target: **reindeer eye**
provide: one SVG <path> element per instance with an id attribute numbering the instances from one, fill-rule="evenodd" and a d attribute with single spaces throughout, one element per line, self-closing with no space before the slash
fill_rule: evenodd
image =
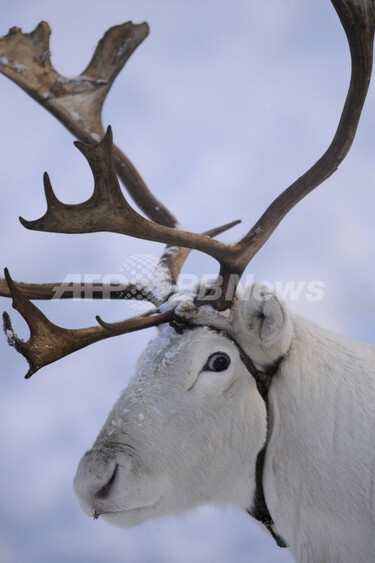
<path id="1" fill-rule="evenodd" d="M 203 369 L 205 371 L 221 372 L 226 370 L 230 364 L 230 359 L 228 355 L 222 352 L 218 352 L 211 355 L 208 359 Z"/>

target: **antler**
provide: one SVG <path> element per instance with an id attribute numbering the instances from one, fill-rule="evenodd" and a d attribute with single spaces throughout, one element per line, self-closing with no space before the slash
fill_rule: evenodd
<path id="1" fill-rule="evenodd" d="M 133 332 L 175 320 L 179 319 L 173 309 L 161 312 L 157 309 L 122 322 L 120 330 L 111 325 L 90 327 L 79 329 L 66 329 L 52 323 L 29 299 L 53 299 L 60 284 L 26 284 L 13 281 L 7 269 L 4 269 L 5 280 L 0 279 L 0 295 L 13 298 L 12 306 L 25 318 L 30 330 L 30 337 L 26 343 L 14 333 L 9 315 L 4 311 L 3 316 L 4 330 L 8 339 L 8 343 L 26 358 L 29 364 L 29 370 L 24 378 L 29 379 L 39 369 L 83 348 L 101 340 L 129 332 Z M 188 254 L 190 249 L 171 247 L 166 247 L 155 269 L 162 267 L 169 276 L 168 290 L 158 295 L 141 283 L 124 285 L 120 290 L 109 284 L 72 284 L 68 290 L 59 291 L 59 298 L 69 298 L 88 295 L 92 298 L 139 299 L 148 301 L 156 305 L 163 303 L 175 290 L 175 286 L 179 273 Z M 239 220 L 205 232 L 206 236 L 216 236 L 239 223 Z"/>
<path id="2" fill-rule="evenodd" d="M 114 232 L 146 240 L 158 241 L 168 245 L 200 250 L 210 255 L 220 261 L 225 252 L 230 252 L 231 247 L 201 234 L 193 233 L 165 226 L 148 220 L 134 210 L 125 199 L 118 182 L 112 154 L 112 129 L 108 126 L 107 133 L 99 144 L 91 146 L 78 142 L 74 143 L 87 159 L 92 170 L 95 181 L 95 186 L 93 194 L 86 202 L 74 205 L 64 204 L 58 200 L 53 191 L 48 175 L 44 174 L 44 185 L 47 204 L 47 211 L 42 218 L 32 221 L 20 220 L 24 227 L 34 230 L 64 233 L 86 233 L 104 231 Z"/>
<path id="3" fill-rule="evenodd" d="M 101 116 L 102 107 L 106 96 L 114 80 L 132 53 L 148 34 L 148 24 L 135 25 L 131 22 L 110 28 L 99 43 L 90 64 L 77 78 L 68 79 L 57 73 L 50 61 L 49 43 L 50 31 L 48 24 L 42 21 L 31 34 L 23 34 L 19 28 L 12 28 L 7 36 L 0 40 L 0 71 L 14 81 L 56 117 L 77 137 L 86 142 L 99 141 L 104 133 Z M 63 329 L 51 323 L 29 299 L 54 299 L 57 290 L 59 298 L 86 297 L 94 298 L 137 299 L 147 300 L 156 305 L 164 301 L 175 288 L 178 276 L 190 249 L 167 246 L 155 270 L 163 269 L 168 278 L 168 290 L 157 294 L 140 283 L 119 286 L 108 284 L 72 284 L 62 290 L 60 284 L 26 284 L 12 281 L 7 271 L 6 279 L 0 279 L 0 295 L 13 297 L 13 306 L 20 311 L 29 325 L 31 333 L 29 340 L 25 343 L 14 334 L 8 315 L 4 315 L 4 326 L 10 343 L 27 358 L 30 364 L 29 377 L 42 367 L 94 342 L 115 335 L 99 327 L 76 330 Z M 122 180 L 131 196 L 145 214 L 156 221 L 174 228 L 178 222 L 171 212 L 154 197 L 133 165 L 117 147 L 113 147 L 110 132 L 107 138 L 111 147 L 110 172 L 116 186 L 111 195 L 101 180 L 97 181 L 94 196 L 87 206 L 63 206 L 53 194 L 47 174 L 44 181 L 49 212 L 47 221 L 65 222 L 69 214 L 69 223 L 77 222 L 70 232 L 89 232 L 90 214 L 89 209 L 96 206 L 101 199 L 103 206 L 98 212 L 106 216 L 107 230 L 114 231 L 110 223 L 114 216 L 111 204 L 126 210 L 131 207 L 121 202 L 121 191 L 117 181 L 116 172 Z M 161 316 L 154 312 L 127 321 L 124 332 L 154 326 L 169 319 L 169 314 Z M 87 155 L 95 175 L 100 175 L 100 166 L 98 162 L 102 155 L 101 151 L 91 151 L 89 146 L 78 143 L 80 150 Z M 236 221 L 203 233 L 205 237 L 214 237 L 240 222 Z M 21 220 L 27 227 L 32 228 L 32 224 Z M 82 220 L 81 229 L 77 226 Z"/>
<path id="4" fill-rule="evenodd" d="M 132 332 L 170 321 L 176 318 L 174 311 L 170 310 L 162 313 L 157 311 L 139 316 L 128 320 L 126 325 L 123 325 L 121 332 L 110 331 L 99 325 L 81 329 L 66 329 L 51 323 L 45 315 L 21 292 L 11 278 L 7 269 L 5 269 L 5 275 L 13 300 L 13 306 L 22 316 L 28 324 L 30 331 L 30 337 L 26 343 L 14 333 L 8 313 L 3 312 L 4 330 L 8 339 L 8 343 L 26 358 L 29 363 L 29 370 L 26 375 L 26 379 L 30 378 L 39 369 L 76 351 L 101 340 L 128 332 Z"/>
<path id="5" fill-rule="evenodd" d="M 95 183 L 94 194 L 86 202 L 76 205 L 63 204 L 56 198 L 47 174 L 44 181 L 48 212 L 40 219 L 35 221 L 20 220 L 29 229 L 69 233 L 111 231 L 187 249 L 194 248 L 214 257 L 220 264 L 221 296 L 212 303 L 220 310 L 230 305 L 237 282 L 249 262 L 266 241 L 286 214 L 303 198 L 332 174 L 345 157 L 353 141 L 367 92 L 372 68 L 372 50 L 375 22 L 374 2 L 370 0 L 332 0 L 344 28 L 350 47 L 352 66 L 351 80 L 345 104 L 336 133 L 331 144 L 321 158 L 304 174 L 275 199 L 250 231 L 235 245 L 227 245 L 202 235 L 177 229 L 176 219 L 166 210 L 159 214 L 160 205 L 153 197 L 149 198 L 139 175 L 133 168 L 129 178 L 130 165 L 116 147 L 112 148 L 111 128 L 97 146 L 75 143 L 87 159 L 93 172 Z M 0 60 L 6 59 L 6 73 L 62 121 L 72 132 L 85 141 L 102 136 L 103 130 L 100 117 L 100 111 L 104 98 L 117 74 L 129 55 L 147 34 L 148 29 L 143 23 L 140 27 L 127 24 L 110 29 L 100 42 L 90 64 L 78 80 L 68 81 L 56 73 L 50 63 L 47 51 L 49 31 L 47 24 L 41 24 L 31 35 L 24 35 L 14 28 L 5 39 L 10 56 L 2 54 L 0 41 Z M 8 283 L 16 306 L 27 320 L 28 315 L 38 320 L 30 322 L 31 337 L 26 346 L 34 349 L 35 334 L 43 333 L 38 325 L 47 325 L 49 321 L 29 305 L 9 276 Z M 177 314 L 172 310 L 163 313 L 155 312 L 121 323 L 121 332 L 115 328 L 106 333 L 118 334 L 175 319 Z M 31 76 L 27 73 L 21 78 L 17 71 L 12 72 L 11 55 L 16 53 L 13 63 L 13 70 L 18 57 L 31 46 L 34 61 L 39 57 L 37 64 L 29 60 Z M 141 208 L 155 222 L 147 220 L 133 209 L 122 194 L 117 179 L 116 170 Z M 112 327 L 102 322 L 103 326 L 85 329 L 91 336 L 82 335 L 81 342 L 106 338 L 103 332 Z M 11 331 L 10 341 L 24 353 L 25 349 Z M 60 328 L 51 324 L 51 333 L 61 337 Z M 75 343 L 70 346 L 70 351 L 87 346 Z M 151 210 L 143 201 L 153 201 Z M 186 250 L 181 250 L 180 257 L 186 256 Z M 6 316 L 6 329 L 11 330 Z M 42 90 L 45 81 L 48 87 Z M 229 287 L 233 292 L 228 295 Z M 71 105 L 73 96 L 75 105 Z"/>
<path id="6" fill-rule="evenodd" d="M 85 203 L 72 206 L 63 204 L 56 199 L 47 175 L 45 179 L 45 189 L 48 208 L 47 213 L 37 221 L 21 221 L 25 227 L 32 229 L 61 232 L 91 232 L 108 230 L 136 237 L 199 250 L 217 259 L 220 264 L 221 297 L 213 303 L 220 309 L 228 307 L 228 290 L 233 275 L 239 279 L 249 262 L 270 236 L 282 219 L 298 202 L 319 185 L 333 173 L 345 157 L 353 141 L 370 80 L 372 64 L 372 48 L 374 29 L 374 4 L 368 0 L 332 0 L 344 28 L 350 45 L 352 64 L 352 76 L 346 100 L 337 131 L 331 144 L 325 153 L 307 172 L 276 198 L 249 232 L 234 246 L 224 244 L 195 233 L 191 233 L 150 222 L 133 210 L 123 196 L 118 184 L 111 154 L 111 133 L 109 129 L 102 142 L 97 147 L 89 147 L 80 143 L 75 143 L 88 160 L 95 178 L 95 188 L 93 196 Z M 229 297 L 229 304 L 236 286 L 234 281 Z"/>
<path id="7" fill-rule="evenodd" d="M 351 79 L 347 95 L 336 133 L 329 147 L 319 160 L 306 172 L 275 199 L 248 233 L 235 246 L 236 262 L 239 272 L 242 273 L 250 261 L 268 239 L 283 218 L 294 206 L 335 172 L 348 153 L 354 139 L 370 82 L 372 70 L 373 52 L 373 43 L 375 23 L 375 6 L 373 0 L 331 0 L 341 21 L 346 34 L 350 49 L 351 57 Z M 225 264 L 220 274 L 226 279 L 228 274 Z"/>
<path id="8" fill-rule="evenodd" d="M 26 297 L 32 300 L 46 300 L 80 298 L 89 299 L 132 299 L 149 301 L 155 305 L 159 305 L 175 290 L 179 274 L 191 249 L 167 245 L 154 271 L 149 277 L 152 279 L 153 275 L 161 269 L 168 278 L 166 282 L 169 290 L 163 294 L 155 294 L 141 282 L 120 284 L 116 283 L 108 284 L 98 283 L 73 283 L 65 284 L 61 282 L 39 284 L 35 283 L 13 282 L 14 286 Z M 241 220 L 237 220 L 202 233 L 202 236 L 215 237 L 239 224 Z M 5 278 L 0 278 L 0 297 L 12 297 L 11 291 Z"/>
<path id="9" fill-rule="evenodd" d="M 98 142 L 104 135 L 101 113 L 105 99 L 116 77 L 135 50 L 150 33 L 147 23 L 136 25 L 131 22 L 110 28 L 99 42 L 91 61 L 85 70 L 76 78 L 68 78 L 58 73 L 51 64 L 49 43 L 51 31 L 47 22 L 41 22 L 31 34 L 24 33 L 17 27 L 11 28 L 7 36 L 0 39 L 0 72 L 16 83 L 40 104 L 51 113 L 77 138 L 86 143 Z M 114 156 L 116 171 L 133 199 L 143 212 L 153 220 L 172 227 L 177 225 L 177 220 L 169 210 L 150 192 L 139 173 L 134 166 L 118 147 L 114 147 Z"/>

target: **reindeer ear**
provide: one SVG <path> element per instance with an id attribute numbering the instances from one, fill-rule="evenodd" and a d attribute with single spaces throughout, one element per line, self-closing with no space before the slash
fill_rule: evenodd
<path id="1" fill-rule="evenodd" d="M 276 345 L 280 353 L 284 353 L 290 344 L 292 329 L 292 325 L 288 311 L 283 301 L 273 290 L 261 283 L 255 283 L 245 289 L 239 297 L 235 325 L 236 331 L 246 335 L 255 343 L 256 342 L 264 348 L 268 349 Z"/>

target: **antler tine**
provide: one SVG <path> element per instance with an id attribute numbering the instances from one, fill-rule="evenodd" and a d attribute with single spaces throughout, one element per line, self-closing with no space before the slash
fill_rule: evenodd
<path id="1" fill-rule="evenodd" d="M 8 338 L 8 343 L 26 358 L 29 363 L 29 370 L 25 378 L 30 377 L 42 367 L 51 363 L 74 351 L 107 337 L 107 332 L 98 326 L 86 329 L 66 330 L 50 322 L 40 310 L 28 300 L 13 282 L 7 269 L 4 272 L 13 300 L 13 306 L 22 316 L 28 324 L 30 331 L 30 338 L 26 343 L 15 335 L 7 312 L 3 314 L 4 330 Z"/>
<path id="2" fill-rule="evenodd" d="M 335 135 L 329 147 L 320 159 L 307 171 L 273 201 L 257 222 L 246 235 L 234 247 L 233 261 L 231 265 L 223 264 L 220 273 L 222 281 L 222 296 L 225 296 L 229 283 L 230 274 L 234 272 L 240 276 L 250 261 L 267 240 L 287 213 L 302 199 L 334 173 L 347 154 L 353 142 L 367 93 L 372 70 L 374 29 L 375 25 L 375 9 L 374 2 L 369 0 L 331 0 L 336 10 L 345 31 L 350 48 L 352 69 L 350 83 L 345 103 Z"/>
<path id="3" fill-rule="evenodd" d="M 116 77 L 132 54 L 147 36 L 149 32 L 147 23 L 137 24 L 130 22 L 110 28 L 99 42 L 92 58 L 86 69 L 76 78 L 68 78 L 61 75 L 51 65 L 49 43 L 51 31 L 47 22 L 41 22 L 32 33 L 22 33 L 21 29 L 13 27 L 8 34 L 0 39 L 0 72 L 12 80 L 59 120 L 75 137 L 86 143 L 98 142 L 104 135 L 101 113 L 105 99 Z M 139 173 L 134 166 L 118 147 L 114 147 L 114 156 L 116 171 L 136 204 L 152 220 L 171 227 L 177 226 L 177 220 L 169 210 L 150 192 Z"/>
<path id="4" fill-rule="evenodd" d="M 167 245 L 158 263 L 166 266 L 171 276 L 171 282 L 174 287 L 177 283 L 178 277 L 185 261 L 191 249 L 175 246 Z M 237 220 L 207 231 L 201 234 L 207 237 L 213 238 L 239 224 L 242 220 Z"/>
<path id="5" fill-rule="evenodd" d="M 109 330 L 100 325 L 79 329 L 66 329 L 52 323 L 22 292 L 13 281 L 7 269 L 4 272 L 13 300 L 13 306 L 24 318 L 30 329 L 30 339 L 25 342 L 14 333 L 8 313 L 3 313 L 4 331 L 7 336 L 9 344 L 25 357 L 29 364 L 29 370 L 26 375 L 26 379 L 30 378 L 34 373 L 43 367 L 56 361 L 70 354 L 94 343 L 110 337 L 151 327 L 175 319 L 175 314 L 173 310 L 162 312 L 149 312 L 143 315 L 129 319 L 122 326 L 121 331 Z"/>
<path id="6" fill-rule="evenodd" d="M 34 221 L 30 221 L 20 218 L 21 223 L 28 229 L 43 231 L 65 233 L 84 233 L 104 231 L 113 232 L 147 240 L 157 241 L 169 245 L 199 250 L 208 254 L 220 262 L 226 257 L 231 258 L 233 248 L 205 235 L 180 230 L 149 221 L 133 209 L 126 200 L 119 185 L 113 162 L 112 151 L 112 132 L 109 126 L 107 132 L 101 142 L 92 147 L 76 141 L 75 144 L 87 159 L 94 175 L 95 185 L 93 195 L 84 203 L 72 205 L 64 204 L 58 200 L 53 191 L 48 175 L 44 174 L 44 183 L 47 206 L 47 211 L 43 217 Z"/>

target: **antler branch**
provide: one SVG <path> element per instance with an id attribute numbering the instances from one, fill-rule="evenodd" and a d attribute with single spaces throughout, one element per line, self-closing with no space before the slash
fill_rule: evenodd
<path id="1" fill-rule="evenodd" d="M 370 80 L 372 67 L 372 54 L 375 19 L 373 2 L 369 0 L 332 0 L 343 26 L 350 46 L 352 66 L 351 80 L 345 104 L 336 133 L 328 149 L 323 155 L 311 168 L 275 199 L 257 222 L 244 237 L 234 246 L 228 245 L 191 233 L 154 224 L 137 214 L 127 203 L 120 192 L 111 163 L 110 131 L 99 148 L 88 148 L 79 143 L 78 147 L 88 159 L 96 180 L 94 196 L 84 204 L 73 206 L 63 206 L 55 197 L 48 181 L 46 181 L 46 194 L 49 210 L 41 220 L 32 222 L 22 222 L 25 226 L 42 230 L 54 230 L 58 228 L 60 232 L 83 232 L 78 225 L 82 224 L 79 213 L 84 210 L 91 216 L 85 227 L 85 232 L 91 232 L 95 230 L 108 230 L 109 225 L 103 223 L 103 214 L 100 210 L 115 209 L 116 213 L 111 215 L 111 230 L 136 237 L 199 250 L 217 259 L 220 264 L 221 298 L 215 303 L 219 310 L 228 306 L 226 299 L 231 273 L 241 276 L 248 263 L 268 239 L 285 215 L 302 199 L 332 174 L 343 160 L 348 152 L 355 136 Z M 100 179 L 105 177 L 106 192 L 104 201 L 104 187 L 100 187 Z M 63 230 L 56 223 L 61 224 L 61 217 L 67 222 Z M 103 161 L 96 166 L 95 160 L 98 153 Z M 92 213 L 95 208 L 95 219 Z M 106 169 L 102 168 L 105 161 Z"/>
<path id="2" fill-rule="evenodd" d="M 227 245 L 200 234 L 179 230 L 175 219 L 148 191 L 137 171 L 120 151 L 112 146 L 112 136 L 110 127 L 100 143 L 93 147 L 78 141 L 77 146 L 87 159 L 94 175 L 95 185 L 93 194 L 87 201 L 77 205 L 64 204 L 57 199 L 47 175 L 44 180 L 47 208 L 45 215 L 36 221 L 20 220 L 25 227 L 37 230 L 70 233 L 111 231 L 147 240 L 158 241 L 173 247 L 166 250 L 159 263 L 168 265 L 173 285 L 190 248 L 197 249 L 217 259 L 220 264 L 221 296 L 214 304 L 219 310 L 228 307 L 227 294 L 232 274 L 241 275 L 249 262 L 269 237 L 286 214 L 303 198 L 332 174 L 348 153 L 356 132 L 371 77 L 375 21 L 374 0 L 332 0 L 344 28 L 350 47 L 352 66 L 350 86 L 336 133 L 328 149 L 314 165 L 274 200 L 258 221 L 235 246 Z M 16 82 L 52 113 L 83 141 L 99 140 L 103 135 L 100 113 L 106 95 L 115 77 L 136 47 L 148 33 L 147 25 L 124 24 L 110 29 L 99 43 L 92 60 L 85 71 L 76 80 L 68 80 L 57 74 L 50 63 L 48 46 L 49 32 L 48 24 L 42 23 L 29 35 L 23 34 L 15 27 L 0 43 L 0 70 Z M 28 359 L 30 364 L 29 377 L 38 369 L 72 352 L 104 338 L 178 319 L 174 309 L 161 313 L 157 310 L 136 318 L 109 325 L 98 319 L 102 326 L 71 330 L 52 324 L 29 300 L 19 284 L 14 283 L 6 270 L 6 280 L 13 299 L 13 305 L 25 319 L 30 328 L 30 339 L 25 343 L 13 333 L 8 315 L 4 314 L 4 323 L 9 342 Z M 124 197 L 117 180 L 116 170 L 140 207 L 153 221 L 148 220 L 133 209 Z M 31 296 L 48 294 L 52 289 L 46 286 L 28 287 L 25 293 Z"/>
<path id="3" fill-rule="evenodd" d="M 122 324 L 121 331 L 109 330 L 99 325 L 81 329 L 66 329 L 52 323 L 22 292 L 13 281 L 7 269 L 5 269 L 5 277 L 13 299 L 12 306 L 20 313 L 27 323 L 30 330 L 30 338 L 25 342 L 14 334 L 9 315 L 3 312 L 4 331 L 8 339 L 8 343 L 27 359 L 29 366 L 29 370 L 26 375 L 26 379 L 30 378 L 39 369 L 83 348 L 101 340 L 129 332 L 140 330 L 173 320 L 175 316 L 174 311 L 170 310 L 162 313 L 155 311 L 130 319 Z"/>
<path id="4" fill-rule="evenodd" d="M 166 289 L 159 295 L 142 283 L 128 284 L 119 289 L 109 284 L 71 284 L 68 289 L 60 290 L 59 284 L 26 284 L 13 281 L 7 269 L 5 269 L 5 279 L 0 278 L 0 295 L 13 298 L 13 306 L 22 316 L 28 324 L 30 331 L 30 337 L 26 343 L 14 333 L 9 315 L 3 312 L 4 330 L 8 339 L 8 343 L 26 358 L 29 364 L 29 370 L 25 377 L 29 378 L 37 371 L 43 367 L 96 342 L 110 337 L 151 327 L 177 319 L 176 313 L 172 310 L 160 313 L 157 309 L 147 313 L 118 323 L 109 324 L 97 319 L 102 325 L 80 329 L 66 329 L 52 323 L 35 305 L 31 303 L 30 299 L 54 299 L 58 290 L 59 298 L 70 298 L 89 294 L 90 298 L 141 299 L 158 305 L 165 301 L 175 289 L 175 285 L 181 268 L 190 250 L 182 248 L 167 247 L 159 260 L 156 270 L 162 267 L 169 277 Z M 216 236 L 240 222 L 234 222 L 206 231 L 205 236 Z"/>
<path id="5" fill-rule="evenodd" d="M 44 174 L 44 185 L 47 204 L 47 211 L 43 217 L 34 221 L 30 221 L 20 218 L 21 223 L 28 229 L 43 231 L 65 233 L 86 233 L 102 231 L 114 232 L 146 240 L 158 241 L 168 245 L 200 250 L 221 261 L 224 255 L 230 255 L 231 250 L 230 246 L 210 238 L 206 235 L 188 232 L 151 222 L 139 214 L 129 205 L 120 188 L 113 163 L 112 148 L 112 133 L 109 126 L 103 139 L 99 144 L 91 146 L 78 142 L 74 143 L 87 159 L 94 175 L 95 185 L 93 195 L 84 203 L 72 205 L 64 204 L 58 200 L 52 188 L 48 175 Z"/>
<path id="6" fill-rule="evenodd" d="M 152 302 L 157 299 L 151 294 L 143 295 L 139 284 L 120 284 L 115 283 L 111 284 L 95 283 L 77 283 L 73 282 L 66 284 L 61 282 L 51 283 L 34 283 L 16 282 L 12 282 L 23 295 L 32 300 L 77 299 L 94 299 L 98 300 L 111 299 L 139 299 L 139 295 L 142 295 L 142 299 Z M 12 297 L 11 292 L 5 278 L 0 278 L 0 297 Z"/>
<path id="7" fill-rule="evenodd" d="M 131 22 L 110 28 L 99 42 L 91 61 L 85 70 L 76 78 L 66 78 L 55 70 L 51 63 L 49 44 L 51 31 L 47 22 L 41 22 L 34 31 L 28 34 L 15 27 L 10 30 L 7 36 L 0 39 L 0 72 L 11 79 L 60 121 L 75 137 L 88 144 L 100 141 L 104 134 L 101 113 L 105 99 L 116 77 L 132 54 L 149 33 L 149 29 L 146 23 L 136 25 Z M 114 160 L 117 173 L 135 202 L 146 215 L 154 221 L 173 227 L 177 225 L 177 220 L 169 210 L 150 192 L 139 173 L 134 166 L 118 147 L 114 147 Z"/>
<path id="8" fill-rule="evenodd" d="M 335 172 L 348 153 L 354 139 L 367 93 L 371 77 L 373 56 L 373 44 L 375 21 L 375 8 L 373 0 L 332 0 L 345 31 L 350 48 L 351 58 L 351 78 L 348 92 L 337 130 L 331 144 L 321 158 L 306 172 L 274 200 L 246 236 L 235 245 L 237 256 L 236 261 L 239 272 L 243 272 L 246 266 L 267 240 L 287 213 L 300 201 Z M 221 273 L 223 277 L 227 278 L 227 272 L 224 267 Z"/>
<path id="9" fill-rule="evenodd" d="M 46 300 L 79 298 L 86 299 L 132 299 L 149 301 L 156 305 L 168 297 L 177 284 L 179 274 L 191 249 L 167 245 L 158 263 L 155 270 L 163 269 L 164 274 L 168 277 L 167 284 L 170 289 L 161 298 L 159 291 L 157 296 L 141 282 L 120 284 L 122 283 L 105 284 L 97 282 L 91 283 L 78 283 L 70 282 L 66 284 L 61 282 L 37 284 L 37 283 L 11 282 L 26 297 L 32 300 Z M 241 220 L 237 220 L 205 232 L 203 236 L 214 237 L 239 224 Z M 11 297 L 11 292 L 5 278 L 0 278 L 0 297 Z M 152 282 L 152 273 L 150 277 Z"/>

